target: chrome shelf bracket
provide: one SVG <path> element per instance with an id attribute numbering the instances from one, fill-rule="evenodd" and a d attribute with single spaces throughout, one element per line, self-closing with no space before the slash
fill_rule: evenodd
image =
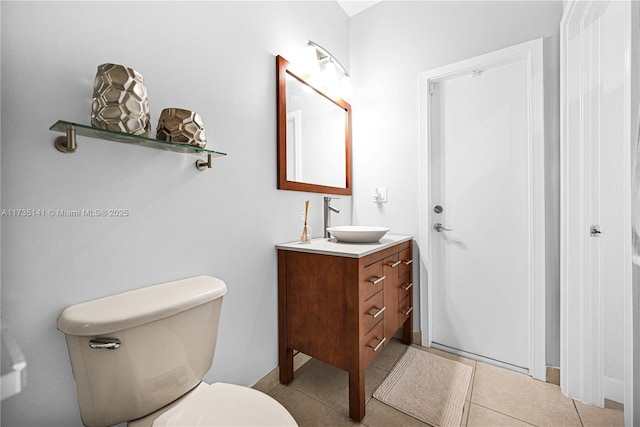
<path id="1" fill-rule="evenodd" d="M 205 171 L 208 168 L 212 168 L 212 156 L 211 154 L 207 154 L 207 161 L 205 161 L 201 159 L 196 160 L 195 165 L 197 169 L 201 171 Z"/>
<path id="2" fill-rule="evenodd" d="M 76 131 L 74 127 L 68 126 L 66 129 L 66 136 L 59 136 L 55 138 L 54 143 L 55 148 L 60 151 L 64 153 L 73 153 L 77 150 Z"/>

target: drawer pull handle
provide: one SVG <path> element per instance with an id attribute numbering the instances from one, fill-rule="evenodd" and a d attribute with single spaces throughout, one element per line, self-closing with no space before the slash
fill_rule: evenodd
<path id="1" fill-rule="evenodd" d="M 405 316 L 407 316 L 413 311 L 413 307 L 407 307 L 409 308 L 405 308 L 402 312 Z"/>
<path id="2" fill-rule="evenodd" d="M 374 285 L 375 285 L 381 282 L 386 279 L 386 276 L 381 276 L 381 277 L 369 279 L 370 282 Z"/>
<path id="3" fill-rule="evenodd" d="M 386 310 L 386 306 L 381 308 L 376 307 L 377 310 L 379 310 L 375 313 L 370 312 L 367 314 L 369 314 L 374 318 L 378 317 L 381 314 Z"/>
<path id="4" fill-rule="evenodd" d="M 411 282 L 409 283 L 408 283 L 400 287 L 404 290 L 407 291 L 411 288 L 412 288 L 413 284 L 412 282 Z"/>
<path id="5" fill-rule="evenodd" d="M 369 344 L 368 346 L 373 349 L 373 352 L 377 352 L 382 345 L 383 345 L 386 340 L 386 337 L 381 338 L 383 339 L 377 338 L 375 338 L 379 340 L 379 343 L 375 346 L 373 346 Z"/>
<path id="6" fill-rule="evenodd" d="M 408 260 L 404 261 L 404 263 L 405 265 L 409 265 L 413 263 L 413 259 Z"/>
<path id="7" fill-rule="evenodd" d="M 397 261 L 395 262 L 390 262 L 388 265 L 389 267 L 394 268 L 398 266 L 398 265 L 402 263 L 402 261 Z"/>

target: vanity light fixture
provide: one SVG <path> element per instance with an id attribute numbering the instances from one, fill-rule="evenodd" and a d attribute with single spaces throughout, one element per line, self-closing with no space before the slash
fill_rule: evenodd
<path id="1" fill-rule="evenodd" d="M 349 74 L 339 61 L 328 51 L 313 41 L 307 40 L 306 44 L 305 59 L 306 70 L 310 77 L 313 83 L 317 83 L 329 92 L 337 95 L 344 99 L 349 99 L 352 95 L 352 91 L 351 80 Z"/>

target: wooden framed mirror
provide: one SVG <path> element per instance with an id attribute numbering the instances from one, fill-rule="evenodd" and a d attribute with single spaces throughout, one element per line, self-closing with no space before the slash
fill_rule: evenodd
<path id="1" fill-rule="evenodd" d="M 306 77 L 295 73 L 292 69 L 291 64 L 280 56 L 276 56 L 278 85 L 277 104 L 277 165 L 278 189 L 344 195 L 351 195 L 351 105 L 340 98 L 334 98 L 313 86 Z"/>

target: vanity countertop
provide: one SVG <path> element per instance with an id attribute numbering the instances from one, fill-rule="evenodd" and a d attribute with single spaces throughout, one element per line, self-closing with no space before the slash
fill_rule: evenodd
<path id="1" fill-rule="evenodd" d="M 282 250 L 348 257 L 351 258 L 360 258 L 391 246 L 414 239 L 412 235 L 401 235 L 387 234 L 377 242 L 371 243 L 346 243 L 337 241 L 335 238 L 321 238 L 313 239 L 308 243 L 300 243 L 299 241 L 277 244 L 276 248 Z"/>

